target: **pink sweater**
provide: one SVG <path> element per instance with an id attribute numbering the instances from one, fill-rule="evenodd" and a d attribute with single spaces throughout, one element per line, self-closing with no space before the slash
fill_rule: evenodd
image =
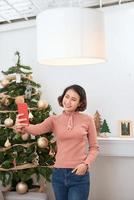
<path id="1" fill-rule="evenodd" d="M 98 153 L 99 149 L 96 137 L 96 131 L 93 118 L 92 117 L 82 113 L 76 112 L 69 114 L 68 114 L 64 112 L 60 115 L 55 115 L 51 116 L 45 120 L 41 123 L 36 125 L 30 125 L 24 130 L 27 132 L 34 135 L 38 135 L 43 134 L 47 132 L 52 132 L 55 134 L 57 142 L 57 148 L 56 161 L 54 167 L 61 168 L 75 168 L 78 164 L 82 163 L 86 163 L 90 166 L 91 164 L 95 159 Z"/>

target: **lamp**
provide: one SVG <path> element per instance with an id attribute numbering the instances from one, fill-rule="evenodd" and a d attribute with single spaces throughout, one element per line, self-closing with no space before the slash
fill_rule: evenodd
<path id="1" fill-rule="evenodd" d="M 100 63 L 105 61 L 105 53 L 104 30 L 104 18 L 103 13 L 99 10 L 95 10 L 90 8 L 70 7 L 64 7 L 60 8 L 52 8 L 44 11 L 37 16 L 36 24 L 37 26 L 37 59 L 40 64 L 51 65 L 79 65 Z"/>

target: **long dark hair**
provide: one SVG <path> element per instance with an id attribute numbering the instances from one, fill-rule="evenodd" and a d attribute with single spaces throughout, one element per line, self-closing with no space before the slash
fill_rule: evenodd
<path id="1" fill-rule="evenodd" d="M 65 95 L 67 91 L 71 89 L 75 91 L 80 97 L 80 106 L 75 110 L 78 111 L 84 111 L 85 110 L 87 106 L 87 102 L 86 93 L 84 89 L 85 88 L 83 88 L 80 86 L 75 84 L 70 86 L 69 86 L 66 88 L 64 90 L 61 96 L 58 97 L 58 101 L 60 106 L 63 107 L 63 106 L 62 102 Z"/>

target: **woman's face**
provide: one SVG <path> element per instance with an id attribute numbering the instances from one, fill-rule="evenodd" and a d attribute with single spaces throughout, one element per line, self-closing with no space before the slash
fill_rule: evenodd
<path id="1" fill-rule="evenodd" d="M 77 107 L 80 106 L 80 97 L 77 92 L 76 93 L 73 89 L 69 89 L 65 94 L 62 101 L 63 106 L 64 110 L 64 111 L 68 112 L 72 112 L 76 111 Z"/>

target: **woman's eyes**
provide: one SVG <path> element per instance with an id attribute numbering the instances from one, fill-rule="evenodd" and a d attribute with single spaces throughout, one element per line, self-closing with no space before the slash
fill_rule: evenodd
<path id="1" fill-rule="evenodd" d="M 72 99 L 72 101 L 76 101 L 76 99 Z"/>
<path id="2" fill-rule="evenodd" d="M 69 97 L 70 96 L 66 96 L 64 97 L 68 99 Z"/>
<path id="3" fill-rule="evenodd" d="M 73 101 L 77 101 L 77 99 L 73 98 L 70 99 Z M 65 98 L 69 99 L 71 97 L 69 96 L 65 96 Z"/>

